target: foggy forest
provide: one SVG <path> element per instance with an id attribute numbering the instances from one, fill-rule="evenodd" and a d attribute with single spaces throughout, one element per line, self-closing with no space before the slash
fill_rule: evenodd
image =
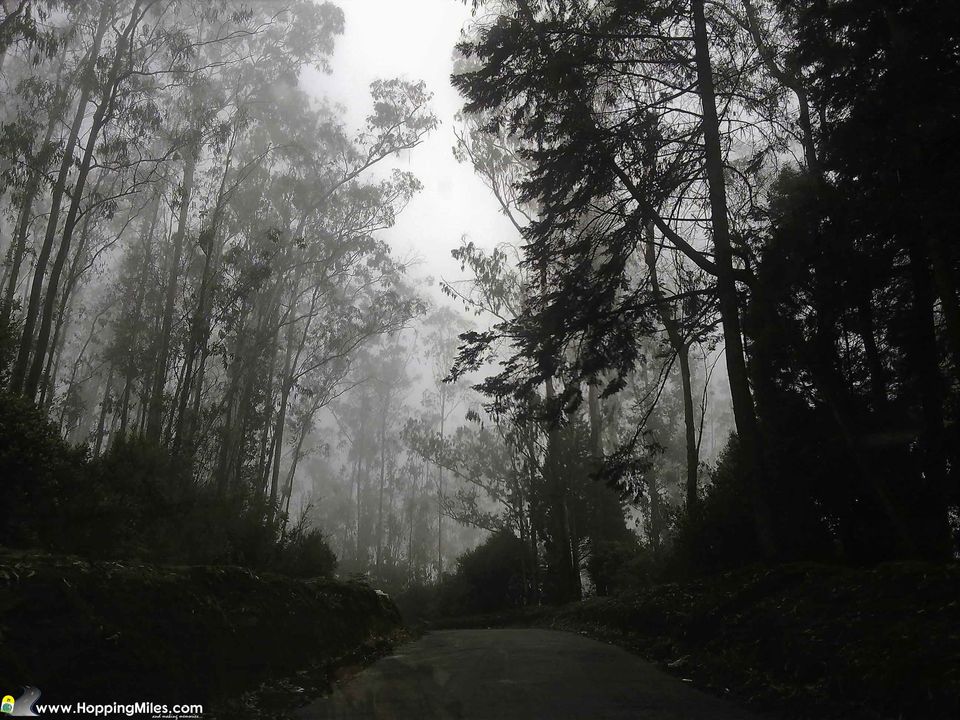
<path id="1" fill-rule="evenodd" d="M 960 254 L 955 238 L 960 222 L 960 11 L 940 0 L 0 0 L 0 694 L 10 715 L 200 717 L 329 718 L 948 718 L 960 713 Z"/>

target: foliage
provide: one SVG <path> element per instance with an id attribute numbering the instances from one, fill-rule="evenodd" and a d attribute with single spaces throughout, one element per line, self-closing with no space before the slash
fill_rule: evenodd
<path id="1" fill-rule="evenodd" d="M 133 702 L 146 696 L 161 698 L 183 693 L 194 702 L 218 705 L 258 685 L 304 669 L 310 662 L 328 666 L 370 639 L 384 636 L 397 628 L 400 616 L 390 601 L 367 586 L 328 579 L 305 580 L 223 566 L 170 567 L 120 561 L 90 562 L 71 556 L 2 551 L 0 555 L 0 621 L 4 635 L 0 650 L 0 679 L 6 688 L 36 683 L 52 701 L 85 695 L 92 702 Z"/>
<path id="2" fill-rule="evenodd" d="M 616 598 L 598 598 L 534 614 L 526 623 L 586 633 L 629 647 L 680 676 L 719 693 L 735 697 L 775 716 L 874 719 L 896 716 L 907 718 L 953 718 L 960 707 L 960 680 L 957 676 L 958 652 L 955 629 L 960 611 L 956 598 L 960 577 L 957 566 L 914 563 L 889 563 L 865 569 L 806 563 L 773 567 L 755 566 L 695 580 L 654 584 Z"/>
<path id="3" fill-rule="evenodd" d="M 413 580 L 390 595 L 396 604 L 406 626 L 413 628 L 420 626 L 426 621 L 431 621 L 436 617 L 437 607 L 437 586 L 433 583 L 422 581 Z"/>
<path id="4" fill-rule="evenodd" d="M 739 459 L 740 449 L 736 437 L 732 435 L 710 476 L 710 481 L 697 512 L 681 519 L 675 543 L 675 551 L 677 564 L 688 571 L 714 572 L 762 560 L 762 554 L 757 544 L 749 510 L 744 501 L 746 490 Z"/>
<path id="5" fill-rule="evenodd" d="M 0 393 L 0 475 L 3 479 L 4 494 L 7 510 L 0 521 L 0 531 L 4 544 L 23 547 L 49 543 L 57 547 L 63 542 L 63 516 L 73 516 L 79 509 L 75 504 L 87 497 L 86 488 L 89 475 L 88 451 L 85 447 L 73 446 L 63 440 L 57 428 L 30 401 L 18 396 Z"/>
<path id="6" fill-rule="evenodd" d="M 0 382 L 5 391 L 41 408 L 23 418 L 42 438 L 16 427 L 25 463 L 44 447 L 51 459 L 18 486 L 25 516 L 11 542 L 63 548 L 99 557 L 134 557 L 170 562 L 231 562 L 253 567 L 279 567 L 297 575 L 330 574 L 336 564 L 322 533 L 287 523 L 306 461 L 322 444 L 315 441 L 317 417 L 356 381 L 351 369 L 367 343 L 404 327 L 426 307 L 378 231 L 390 227 L 421 186 L 411 173 L 400 170 L 373 175 L 375 166 L 420 144 L 437 125 L 425 83 L 386 78 L 371 83 L 366 123 L 356 131 L 346 126 L 340 109 L 302 90 L 299 77 L 310 66 L 327 72 L 345 16 L 333 3 L 296 0 L 242 7 L 230 1 L 5 2 L 0 38 L 0 222 L 3 226 L 3 286 L 0 290 Z M 64 471 L 71 444 L 89 445 L 90 461 Z"/>
<path id="7" fill-rule="evenodd" d="M 300 577 L 330 576 L 337 562 L 320 531 L 297 524 L 287 530 L 263 525 L 263 501 L 251 493 L 222 496 L 210 484 L 194 482 L 191 469 L 170 452 L 143 438 L 120 439 L 101 457 L 90 459 L 88 448 L 68 446 L 60 437 L 57 428 L 32 405 L 19 396 L 0 395 L 0 473 L 11 481 L 7 484 L 12 512 L 4 516 L 3 545 L 73 553 L 92 558 L 184 564 L 232 564 L 271 570 Z"/>
<path id="8" fill-rule="evenodd" d="M 509 317 L 480 294 L 450 292 L 495 316 L 491 329 L 464 334 L 456 371 L 476 368 L 496 356 L 499 366 L 478 385 L 493 410 L 565 425 L 576 415 L 587 385 L 610 407 L 621 401 L 635 406 L 595 458 L 601 475 L 635 492 L 654 556 L 661 555 L 671 517 L 678 517 L 678 566 L 715 570 L 761 559 L 871 561 L 895 558 L 947 559 L 956 556 L 958 364 L 960 360 L 960 306 L 956 281 L 960 260 L 951 243 L 958 165 L 949 119 L 957 113 L 957 19 L 950 2 L 842 2 L 586 2 L 487 2 L 474 31 L 458 45 L 462 58 L 452 82 L 465 96 L 470 132 L 458 137 L 457 153 L 470 161 L 522 233 L 523 298 Z M 701 502 L 696 488 L 706 401 L 691 413 L 691 346 L 716 357 L 716 330 L 720 331 L 738 443 L 721 461 Z M 495 295 L 507 292 L 499 254 L 487 262 L 468 245 L 457 255 Z M 681 505 L 663 458 L 682 442 L 688 489 Z M 686 433 L 670 432 L 682 406 Z M 683 396 L 670 390 L 678 364 Z M 528 403 L 546 385 L 547 403 Z M 529 211 L 526 224 L 516 221 L 520 207 Z"/>
<path id="9" fill-rule="evenodd" d="M 521 606 L 524 597 L 523 592 L 522 566 L 526 549 L 518 539 L 508 533 L 501 532 L 492 535 L 482 544 L 464 554 L 458 559 L 456 572 L 445 577 L 438 588 L 437 611 L 440 616 L 482 614 Z"/>
<path id="10" fill-rule="evenodd" d="M 605 596 L 618 594 L 636 589 L 641 586 L 649 584 L 657 579 L 645 566 L 652 554 L 639 541 L 635 536 L 631 535 L 621 540 L 606 540 L 594 544 L 587 562 L 587 568 L 597 596 Z"/>
<path id="11" fill-rule="evenodd" d="M 337 564 L 337 559 L 327 543 L 326 538 L 322 531 L 316 528 L 306 528 L 302 523 L 295 526 L 282 537 L 278 546 L 279 558 L 271 570 L 289 576 L 307 578 L 321 576 L 332 576 Z"/>

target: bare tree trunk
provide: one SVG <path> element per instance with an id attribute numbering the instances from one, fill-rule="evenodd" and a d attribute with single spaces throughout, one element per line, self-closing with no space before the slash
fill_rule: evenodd
<path id="1" fill-rule="evenodd" d="M 773 516 L 767 500 L 763 469 L 764 464 L 758 425 L 747 373 L 728 219 L 724 168 L 707 27 L 703 0 L 691 0 L 698 91 L 701 99 L 705 154 L 714 245 L 717 269 L 717 289 L 725 346 L 724 350 L 738 438 L 744 451 L 745 468 L 758 542 L 765 556 L 773 558 L 777 553 Z"/>
<path id="2" fill-rule="evenodd" d="M 266 414 L 264 420 L 261 436 L 258 466 L 258 478 L 262 479 L 263 488 L 267 486 L 267 469 L 268 465 L 267 452 L 269 429 L 272 425 L 272 417 L 274 402 L 274 378 L 276 374 L 276 357 L 278 340 L 276 332 L 272 337 L 267 355 L 270 359 L 265 395 Z"/>
<path id="3" fill-rule="evenodd" d="M 645 261 L 647 265 L 653 293 L 659 316 L 665 327 L 670 345 L 678 360 L 681 384 L 684 418 L 686 462 L 686 498 L 688 515 L 695 512 L 698 502 L 698 472 L 699 458 L 696 425 L 696 419 L 694 415 L 691 376 L 689 360 L 689 344 L 684 338 L 672 308 L 666 298 L 659 279 L 655 241 L 655 228 L 651 221 L 646 227 Z"/>
<path id="4" fill-rule="evenodd" d="M 80 234 L 80 241 L 74 254 L 63 290 L 58 299 L 58 303 L 52 335 L 49 342 L 52 349 L 47 355 L 39 386 L 40 392 L 39 404 L 44 408 L 52 399 L 52 392 L 51 381 L 55 382 L 56 372 L 51 376 L 55 358 L 63 350 L 63 339 L 62 334 L 69 305 L 72 299 L 74 290 L 81 274 L 81 265 L 87 241 L 89 237 L 92 215 L 88 213 L 84 216 L 83 224 Z M 98 193 L 103 181 L 103 175 L 100 175 L 94 187 L 94 194 Z"/>
<path id="5" fill-rule="evenodd" d="M 684 408 L 685 439 L 686 453 L 686 481 L 685 485 L 687 509 L 688 514 L 694 512 L 698 505 L 699 500 L 698 485 L 698 470 L 699 460 L 696 421 L 693 408 L 691 374 L 689 359 L 689 345 L 682 342 L 678 354 L 678 359 Z"/>
<path id="6" fill-rule="evenodd" d="M 442 464 L 438 464 L 438 497 L 437 502 L 438 536 L 438 580 L 442 580 L 443 570 L 442 541 L 442 508 L 444 487 L 443 484 L 443 468 Z M 445 393 L 441 393 L 441 402 L 440 425 L 439 434 L 442 454 L 445 432 L 446 398 Z"/>
<path id="7" fill-rule="evenodd" d="M 272 471 L 274 454 L 274 450 L 276 446 L 277 438 L 275 433 L 270 433 L 270 442 L 266 466 L 264 471 L 264 475 L 259 495 L 261 500 L 265 498 Z"/>
<path id="8" fill-rule="evenodd" d="M 53 400 L 56 381 L 66 341 L 66 332 L 61 332 L 61 326 L 67 323 L 72 312 L 72 304 L 60 309 L 53 339 L 54 345 L 53 351 L 48 354 L 48 360 L 40 387 L 40 396 L 38 402 L 39 406 L 47 412 Z"/>
<path id="9" fill-rule="evenodd" d="M 554 546 L 560 548 L 559 567 L 559 601 L 580 600 L 579 564 L 575 556 L 573 535 L 571 529 L 567 493 L 557 457 L 559 450 L 559 434 L 552 425 L 548 430 L 547 455 L 543 470 L 551 498 L 551 510 L 553 538 Z M 555 400 L 556 394 L 552 378 L 546 378 L 546 394 L 548 405 Z"/>
<path id="10" fill-rule="evenodd" d="M 865 292 L 858 301 L 857 310 L 857 332 L 863 341 L 866 361 L 870 376 L 871 390 L 875 409 L 882 410 L 887 404 L 887 385 L 886 374 L 875 336 L 873 309 L 869 298 Z"/>
<path id="11" fill-rule="evenodd" d="M 130 21 L 118 41 L 103 97 L 95 110 L 73 192 L 60 243 L 48 280 L 33 357 L 23 388 L 24 394 L 30 397 L 36 396 L 50 336 L 53 315 L 55 311 L 60 278 L 70 253 L 70 247 L 79 216 L 83 193 L 90 170 L 97 141 L 100 133 L 113 111 L 113 107 L 119 87 L 120 72 L 132 36 L 139 22 L 138 14 L 141 0 L 136 0 L 131 13 Z"/>
<path id="12" fill-rule="evenodd" d="M 274 434 L 276 439 L 269 498 L 268 519 L 272 522 L 274 518 L 274 510 L 277 497 L 283 441 L 283 435 L 286 418 L 287 405 L 292 384 L 292 372 L 290 364 L 292 359 L 292 336 L 288 336 L 288 343 L 283 374 L 281 379 L 280 402 Z"/>
<path id="13" fill-rule="evenodd" d="M 9 273 L 6 277 L 6 286 L 2 303 L 0 303 L 0 329 L 8 326 L 23 260 L 26 253 L 26 243 L 30 228 L 33 205 L 39 194 L 43 177 L 43 167 L 32 167 L 20 206 L 17 222 L 8 255 Z M 58 115 L 57 110 L 51 109 L 42 145 L 41 155 L 45 154 L 57 123 Z M 55 85 L 58 89 L 58 98 L 66 93 L 59 88 L 60 84 L 66 44 L 61 55 Z M 44 159 L 34 158 L 35 162 L 45 163 Z"/>
<path id="14" fill-rule="evenodd" d="M 912 237 L 909 242 L 909 260 L 913 299 L 913 326 L 912 341 L 907 344 L 907 355 L 911 373 L 915 379 L 919 390 L 923 424 L 920 446 L 922 469 L 920 476 L 920 504 L 922 516 L 916 519 L 919 538 L 918 548 L 924 557 L 934 559 L 947 559 L 952 553 L 951 532 L 946 509 L 947 503 L 944 409 L 945 388 L 941 373 L 935 321 L 935 299 L 930 266 L 923 239 Z"/>
<path id="15" fill-rule="evenodd" d="M 356 493 L 356 557 L 358 568 L 362 568 L 365 563 L 361 563 L 362 549 L 362 522 L 361 515 L 362 493 L 362 462 L 365 443 L 365 424 L 367 407 L 365 394 L 361 399 L 361 414 L 359 430 L 356 441 L 357 457 L 355 469 Z"/>
<path id="16" fill-rule="evenodd" d="M 958 301 L 957 288 L 951 244 L 946 242 L 936 231 L 928 234 L 928 245 L 932 266 L 934 283 L 941 302 L 941 311 L 943 315 L 947 344 L 953 367 L 954 373 L 960 374 L 960 305 Z"/>
<path id="17" fill-rule="evenodd" d="M 187 416 L 187 408 L 190 403 L 193 379 L 193 369 L 199 347 L 202 343 L 205 349 L 208 340 L 209 324 L 208 312 L 206 307 L 207 301 L 210 266 L 212 262 L 213 246 L 213 238 L 205 251 L 205 255 L 201 278 L 200 290 L 196 310 L 191 321 L 184 356 L 184 376 L 178 402 L 174 414 L 177 419 L 175 429 L 173 433 L 175 449 L 179 447 L 188 431 L 183 424 L 190 424 L 190 420 Z"/>
<path id="18" fill-rule="evenodd" d="M 764 37 L 758 14 L 752 0 L 742 0 L 746 14 L 747 26 L 761 59 L 773 77 L 785 87 L 793 92 L 798 102 L 798 118 L 805 161 L 808 171 L 818 180 L 823 174 L 818 156 L 811 117 L 809 100 L 804 81 L 800 75 L 789 71 L 778 63 L 774 51 L 767 43 Z"/>
<path id="19" fill-rule="evenodd" d="M 97 428 L 94 451 L 94 456 L 100 455 L 104 437 L 105 419 L 111 405 L 110 401 L 114 371 L 114 364 L 111 363 L 102 399 Z"/>
<path id="20" fill-rule="evenodd" d="M 539 548 L 539 536 L 535 527 L 531 526 L 530 541 L 530 549 L 532 569 L 532 581 L 533 585 L 532 592 L 532 600 L 539 606 L 542 598 L 541 587 L 540 557 Z"/>
<path id="21" fill-rule="evenodd" d="M 84 71 L 80 79 L 81 92 L 65 145 L 57 178 L 53 186 L 50 208 L 44 238 L 37 256 L 24 322 L 22 338 L 11 376 L 10 389 L 16 392 L 22 391 L 34 346 L 34 338 L 43 290 L 43 282 L 59 223 L 59 216 L 82 125 L 95 83 L 95 73 L 103 37 L 107 29 L 113 6 L 113 2 L 104 2 L 101 11 Z"/>
<path id="22" fill-rule="evenodd" d="M 409 522 L 408 541 L 407 558 L 407 567 L 408 576 L 412 578 L 416 578 L 417 574 L 414 567 L 413 560 L 413 544 L 415 520 L 416 502 L 416 495 L 417 489 L 416 480 L 414 480 L 411 488 Z"/>
<path id="23" fill-rule="evenodd" d="M 142 322 L 143 305 L 146 295 L 153 241 L 160 213 L 161 193 L 157 192 L 141 232 L 143 258 L 135 281 L 136 287 L 134 305 L 130 318 L 133 325 L 138 329 L 124 349 L 123 368 L 124 384 L 120 399 L 119 435 L 125 435 L 127 429 L 130 399 L 136 368 L 134 360 L 137 341 L 140 337 L 139 328 Z"/>
<path id="24" fill-rule="evenodd" d="M 8 260 L 8 270 L 5 279 L 5 287 L 3 300 L 0 304 L 0 328 L 6 328 L 10 320 L 21 267 L 26 251 L 26 241 L 29 231 L 33 203 L 39 191 L 40 185 L 40 170 L 35 170 L 31 174 L 18 215 L 18 219 L 7 256 Z"/>
<path id="25" fill-rule="evenodd" d="M 157 360 L 150 392 L 147 412 L 146 433 L 153 437 L 159 437 L 162 424 L 163 395 L 169 359 L 174 307 L 178 289 L 179 267 L 181 262 L 194 182 L 194 177 L 199 149 L 199 143 L 193 142 L 186 151 L 179 212 L 177 226 L 173 240 L 173 253 L 169 263 L 166 287 L 166 294 L 161 327 Z"/>
<path id="26" fill-rule="evenodd" d="M 604 453 L 603 449 L 602 422 L 599 392 L 595 382 L 588 383 L 588 411 L 590 427 L 590 445 L 591 451 L 596 460 L 602 460 Z"/>
<path id="27" fill-rule="evenodd" d="M 160 443 L 165 446 L 169 446 L 174 424 L 176 420 L 176 416 L 172 409 L 167 415 L 165 426 L 160 439 Z M 186 366 L 185 362 L 180 364 L 173 395 L 171 399 L 171 408 L 176 406 L 182 390 Z"/>
<path id="28" fill-rule="evenodd" d="M 292 321 L 288 327 L 287 350 L 283 374 L 281 378 L 281 401 L 278 413 L 276 434 L 277 440 L 271 484 L 271 506 L 269 511 L 273 520 L 273 508 L 278 488 L 283 435 L 286 417 L 286 413 L 289 396 L 296 381 L 296 371 L 302 355 L 314 316 L 318 294 L 315 290 L 312 297 L 308 315 L 298 342 L 296 352 L 292 353 L 293 345 L 294 325 Z M 290 308 L 294 308 L 294 302 L 292 298 Z"/>
<path id="29" fill-rule="evenodd" d="M 200 394 L 208 351 L 210 327 L 210 310 L 208 306 L 217 260 L 221 252 L 218 241 L 220 223 L 226 198 L 226 182 L 231 166 L 236 140 L 236 127 L 225 160 L 212 216 L 208 226 L 200 234 L 199 244 L 204 253 L 204 261 L 201 274 L 200 288 L 196 310 L 191 320 L 184 360 L 185 365 L 183 386 L 176 412 L 177 422 L 174 447 L 179 448 L 185 435 L 189 449 L 192 442 L 192 432 L 195 413 L 187 414 L 188 404 L 193 396 L 191 407 L 199 408 Z M 197 352 L 201 355 L 198 370 L 194 374 L 194 365 L 197 361 Z M 190 394 L 195 384 L 197 393 Z"/>
<path id="30" fill-rule="evenodd" d="M 242 357 L 238 354 L 231 363 L 227 371 L 228 382 L 223 397 L 223 418 L 220 435 L 220 441 L 213 473 L 218 492 L 222 494 L 226 493 L 231 486 L 231 474 L 235 449 L 239 442 L 238 435 L 248 403 L 250 383 L 244 378 L 246 372 L 242 365 Z M 258 500 L 265 500 L 269 475 L 265 474 L 257 491 Z M 273 452 L 272 445 L 269 457 L 272 460 Z"/>
<path id="31" fill-rule="evenodd" d="M 69 397 L 77 384 L 77 376 L 84 359 L 88 346 L 92 341 L 97 329 L 99 318 L 105 313 L 112 309 L 112 302 L 101 309 L 98 314 L 93 317 L 87 337 L 74 360 L 69 381 L 68 381 L 65 396 Z M 65 417 L 66 402 L 62 407 L 59 419 L 59 425 L 62 431 Z"/>
<path id="32" fill-rule="evenodd" d="M 4 16 L 2 22 L 0 22 L 0 31 L 6 32 L 8 28 L 8 24 L 14 23 L 18 17 L 22 17 L 23 13 L 28 10 L 28 4 L 29 0 L 17 0 L 15 5 L 15 0 L 1 0 L 0 5 L 4 11 Z M 3 64 L 5 57 L 7 46 L 0 46 L 0 70 L 2 70 Z"/>
<path id="33" fill-rule="evenodd" d="M 383 409 L 383 414 L 381 419 L 380 436 L 380 468 L 379 487 L 378 518 L 376 548 L 376 567 L 379 573 L 381 565 L 382 542 L 383 530 L 383 507 L 385 480 L 385 451 L 386 429 L 386 421 L 389 410 L 389 402 Z"/>
<path id="34" fill-rule="evenodd" d="M 288 472 L 283 495 L 285 507 L 284 508 L 284 529 L 289 515 L 289 511 L 293 487 L 299 462 L 302 458 L 303 450 L 303 444 L 306 436 L 309 432 L 308 424 L 305 420 L 300 432 Z"/>
<path id="35" fill-rule="evenodd" d="M 553 521 L 554 546 L 561 549 L 559 573 L 560 601 L 580 600 L 581 595 L 579 563 L 575 556 L 567 500 L 567 489 L 562 479 L 557 456 L 559 449 L 559 436 L 555 426 L 552 422 L 547 430 L 547 442 L 546 457 L 543 464 L 543 473 L 551 498 L 551 514 Z M 556 394 L 552 376 L 545 379 L 545 390 L 547 405 L 551 406 L 555 403 Z M 547 266 L 541 269 L 540 285 L 542 293 L 547 294 Z"/>
<path id="36" fill-rule="evenodd" d="M 655 474 L 650 474 L 647 478 L 647 488 L 649 496 L 650 520 L 649 537 L 651 545 L 655 555 L 660 553 L 662 545 L 662 512 L 659 486 Z"/>

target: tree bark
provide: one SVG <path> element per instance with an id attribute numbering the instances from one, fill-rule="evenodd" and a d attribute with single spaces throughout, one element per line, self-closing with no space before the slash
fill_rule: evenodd
<path id="1" fill-rule="evenodd" d="M 944 241 L 938 231 L 928 232 L 928 247 L 932 265 L 934 282 L 941 304 L 948 350 L 952 361 L 954 373 L 960 374 L 960 302 L 958 302 L 956 275 L 954 268 L 953 250 L 950 243 Z"/>
<path id="2" fill-rule="evenodd" d="M 194 142 L 187 148 L 182 183 L 182 190 L 177 225 L 173 240 L 173 253 L 169 264 L 165 299 L 156 364 L 151 385 L 146 423 L 146 434 L 152 437 L 159 437 L 162 425 L 163 395 L 169 359 L 174 307 L 178 288 L 179 273 L 188 221 L 197 160 L 199 153 L 199 142 Z"/>
<path id="3" fill-rule="evenodd" d="M 282 494 L 284 501 L 284 528 L 289 516 L 289 511 L 293 487 L 299 462 L 303 456 L 303 444 L 306 437 L 310 430 L 309 428 L 310 422 L 305 420 L 301 428 L 288 471 L 285 488 Z"/>
<path id="4" fill-rule="evenodd" d="M 221 249 L 218 242 L 219 228 L 226 197 L 226 180 L 231 167 L 236 137 L 236 127 L 225 161 L 212 216 L 208 226 L 200 233 L 199 244 L 204 255 L 197 306 L 190 323 L 187 345 L 184 356 L 184 378 L 176 412 L 177 422 L 174 444 L 175 449 L 179 449 L 184 438 L 189 450 L 192 444 L 192 431 L 196 413 L 186 413 L 192 397 L 194 406 L 199 407 L 200 394 L 208 349 L 210 329 L 210 311 L 208 305 L 215 268 Z M 195 363 L 199 365 L 198 371 L 194 372 Z M 197 363 L 198 351 L 202 359 Z M 196 384 L 196 393 L 190 392 Z"/>
<path id="5" fill-rule="evenodd" d="M 101 403 L 96 434 L 94 453 L 95 457 L 100 455 L 104 437 L 105 420 L 109 410 L 114 370 L 114 364 L 111 363 Z"/>
<path id="6" fill-rule="evenodd" d="M 40 386 L 40 395 L 38 404 L 44 411 L 48 411 L 53 400 L 56 380 L 59 374 L 59 370 L 66 342 L 66 333 L 60 333 L 61 326 L 67 324 L 72 313 L 72 304 L 67 305 L 66 301 L 61 307 L 58 317 L 53 340 L 53 349 L 48 355 L 48 359 Z"/>
<path id="7" fill-rule="evenodd" d="M 9 388 L 15 392 L 23 392 L 24 384 L 34 347 L 34 337 L 43 291 L 43 282 L 59 223 L 59 216 L 83 121 L 94 88 L 96 67 L 103 38 L 109 24 L 113 3 L 106 0 L 103 4 L 86 65 L 80 80 L 81 92 L 68 135 L 57 177 L 53 187 L 45 235 L 36 260 L 19 349 L 12 373 Z"/>
<path id="8" fill-rule="evenodd" d="M 545 479 L 551 498 L 552 538 L 554 547 L 560 548 L 559 565 L 556 569 L 559 595 L 557 599 L 562 602 L 580 600 L 581 592 L 579 577 L 579 564 L 576 557 L 573 535 L 571 529 L 567 492 L 558 459 L 560 438 L 557 429 L 551 426 L 548 430 L 547 453 L 543 468 Z M 546 397 L 549 405 L 556 399 L 556 392 L 552 378 L 546 378 Z"/>
<path id="9" fill-rule="evenodd" d="M 383 507 L 385 483 L 385 455 L 386 425 L 387 415 L 389 411 L 389 402 L 383 409 L 383 414 L 381 419 L 380 436 L 380 460 L 378 514 L 376 549 L 375 563 L 378 573 L 381 567 L 381 562 L 383 531 Z"/>
<path id="10" fill-rule="evenodd" d="M 763 473 L 764 464 L 757 420 L 749 383 L 742 335 L 739 303 L 735 277 L 728 217 L 723 160 L 708 34 L 703 0 L 691 0 L 698 91 L 701 99 L 705 157 L 717 274 L 717 289 L 725 348 L 724 352 L 738 437 L 744 452 L 745 468 L 758 543 L 765 556 L 771 558 L 778 554 L 772 513 L 766 495 Z"/>
<path id="11" fill-rule="evenodd" d="M 152 251 L 153 239 L 158 221 L 162 194 L 157 192 L 142 228 L 141 237 L 143 257 L 137 274 L 133 281 L 136 285 L 134 304 L 129 320 L 131 326 L 138 329 L 129 340 L 129 344 L 123 348 L 123 372 L 124 384 L 120 402 L 120 425 L 118 434 L 122 436 L 126 434 L 127 428 L 131 393 L 136 371 L 135 354 L 140 335 L 139 330 L 142 320 L 143 304 L 145 300 Z"/>
<path id="12" fill-rule="evenodd" d="M 923 424 L 920 446 L 922 471 L 918 490 L 924 494 L 919 503 L 924 511 L 922 517 L 917 518 L 917 529 L 920 535 L 920 549 L 924 557 L 938 560 L 950 558 L 952 550 L 951 532 L 947 514 L 947 502 L 944 411 L 945 388 L 941 373 L 935 321 L 935 300 L 930 266 L 922 239 L 915 236 L 909 239 L 909 260 L 913 299 L 912 315 L 913 319 L 912 336 L 906 347 L 910 373 L 915 379 L 919 390 Z"/>
<path id="13" fill-rule="evenodd" d="M 443 490 L 443 466 L 438 463 L 438 491 L 437 508 L 438 530 L 438 580 L 442 580 L 443 572 L 442 543 L 442 512 Z M 440 429 L 439 435 L 441 446 L 441 454 L 444 440 L 446 395 L 441 392 L 441 406 Z"/>
<path id="14" fill-rule="evenodd" d="M 17 18 L 22 17 L 24 13 L 28 8 L 28 4 L 29 0 L 20 0 L 14 5 L 14 0 L 1 0 L 0 5 L 4 11 L 4 16 L 0 24 L 0 31 L 6 31 L 8 27 L 17 21 Z M 8 45 L 4 45 L 0 47 L 0 70 L 2 70 Z"/>
<path id="15" fill-rule="evenodd" d="M 808 171 L 816 178 L 822 178 L 822 170 L 816 146 L 808 96 L 804 80 L 798 73 L 792 73 L 777 62 L 773 49 L 769 46 L 764 38 L 756 8 L 751 0 L 742 0 L 747 20 L 747 27 L 753 39 L 759 55 L 771 74 L 786 88 L 793 92 L 798 101 L 798 122 L 801 133 L 801 141 L 804 151 L 804 158 Z"/>
<path id="16" fill-rule="evenodd" d="M 293 357 L 293 325 L 291 324 L 288 329 L 287 345 L 283 372 L 281 376 L 280 403 L 276 419 L 274 457 L 271 478 L 268 511 L 268 522 L 273 522 L 278 489 L 280 468 L 283 444 L 283 436 L 286 418 L 287 405 L 293 381 L 291 364 Z"/>
<path id="17" fill-rule="evenodd" d="M 45 154 L 50 143 L 58 118 L 58 109 L 51 109 L 41 148 L 41 157 L 33 159 L 41 166 L 31 168 L 20 206 L 17 222 L 8 255 L 10 265 L 3 300 L 0 304 L 0 330 L 8 326 L 23 260 L 26 252 L 26 242 L 32 220 L 31 216 L 34 203 L 38 197 L 43 177 L 42 167 L 46 162 Z M 57 100 L 55 105 L 61 105 L 65 91 L 60 88 L 61 77 L 66 49 L 66 44 L 61 55 L 55 82 L 57 89 Z"/>
<path id="18" fill-rule="evenodd" d="M 60 278 L 70 253 L 71 242 L 79 217 L 84 188 L 90 171 L 97 140 L 101 131 L 112 114 L 119 86 L 121 69 L 133 34 L 138 26 L 141 0 L 136 0 L 130 15 L 130 21 L 118 41 L 109 73 L 105 92 L 94 113 L 77 179 L 73 189 L 71 202 L 65 222 L 61 240 L 48 280 L 46 293 L 43 304 L 40 324 L 32 361 L 25 381 L 24 392 L 28 397 L 35 397 L 42 372 L 50 335 L 53 315 L 55 311 Z"/>
<path id="19" fill-rule="evenodd" d="M 359 429 L 355 444 L 357 455 L 355 470 L 356 492 L 356 557 L 357 567 L 361 570 L 365 565 L 364 550 L 362 546 L 362 521 L 361 517 L 362 495 L 362 463 L 365 446 L 366 415 L 367 409 L 366 394 L 361 397 L 360 418 Z"/>
<path id="20" fill-rule="evenodd" d="M 59 295 L 53 329 L 49 342 L 51 350 L 47 355 L 39 386 L 40 392 L 39 404 L 44 407 L 52 400 L 52 385 L 56 379 L 56 373 L 54 359 L 62 350 L 64 338 L 60 335 L 63 331 L 73 293 L 82 273 L 81 265 L 86 245 L 89 238 L 92 215 L 88 213 L 84 215 L 83 224 L 80 234 L 80 240 L 72 259 L 63 290 Z M 97 180 L 93 192 L 97 194 L 104 179 L 102 175 Z"/>
<path id="21" fill-rule="evenodd" d="M 666 328 L 669 343 L 678 360 L 684 416 L 686 463 L 686 480 L 685 484 L 687 508 L 688 515 L 694 513 L 698 504 L 698 473 L 699 457 L 696 424 L 694 413 L 689 355 L 689 344 L 682 335 L 681 330 L 670 305 L 666 298 L 659 280 L 653 223 L 648 223 L 646 229 L 645 258 L 651 282 L 651 288 L 660 318 Z"/>

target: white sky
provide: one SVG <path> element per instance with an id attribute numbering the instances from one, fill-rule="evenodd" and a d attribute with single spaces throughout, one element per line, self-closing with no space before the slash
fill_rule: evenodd
<path id="1" fill-rule="evenodd" d="M 463 235 L 486 248 L 517 238 L 514 229 L 500 213 L 493 197 L 468 166 L 457 163 L 452 154 L 454 117 L 464 101 L 449 83 L 454 46 L 471 14 L 463 0 L 332 0 L 345 12 L 345 32 L 337 41 L 337 50 L 332 62 L 333 74 L 328 76 L 312 71 L 303 76 L 304 89 L 344 106 L 346 127 L 359 130 L 369 110 L 369 84 L 376 78 L 402 77 L 411 80 L 424 80 L 434 95 L 432 107 L 441 124 L 422 145 L 400 158 L 391 159 L 392 165 L 411 171 L 422 181 L 423 189 L 400 216 L 396 226 L 383 234 L 401 258 L 415 255 L 425 261 L 414 274 L 454 279 L 460 276 L 459 266 L 450 258 L 450 250 L 458 246 Z"/>

